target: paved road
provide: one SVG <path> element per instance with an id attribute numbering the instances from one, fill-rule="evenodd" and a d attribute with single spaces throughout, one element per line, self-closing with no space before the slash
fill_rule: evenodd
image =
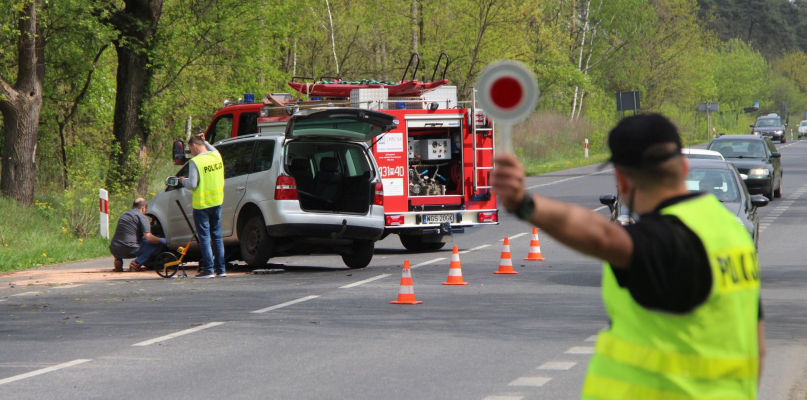
<path id="1" fill-rule="evenodd" d="M 380 242 L 371 266 L 362 270 L 346 270 L 338 257 L 326 256 L 278 258 L 272 261 L 284 265 L 286 273 L 273 275 L 230 274 L 229 278 L 208 280 L 165 280 L 148 273 L 134 273 L 131 280 L 102 281 L 56 287 L 9 287 L 9 277 L 0 277 L 0 399 L 218 398 L 317 399 L 577 399 L 593 345 L 593 336 L 607 324 L 599 292 L 600 264 L 570 251 L 543 235 L 540 245 L 547 262 L 522 262 L 528 250 L 530 227 L 504 214 L 500 225 L 457 235 L 466 287 L 444 286 L 451 250 L 417 254 L 405 253 L 395 236 Z M 769 355 L 761 388 L 761 399 L 797 399 L 807 360 L 807 317 L 801 306 L 807 298 L 801 237 L 807 234 L 807 142 L 791 142 L 781 148 L 785 170 L 785 196 L 760 211 L 765 224 L 760 246 Z M 593 209 L 599 209 L 598 195 L 614 191 L 612 172 L 585 167 L 528 179 L 531 190 Z M 419 306 L 395 306 L 388 303 L 396 298 L 403 259 L 410 259 Z M 510 236 L 517 275 L 495 275 L 503 237 Z M 109 268 L 109 259 L 79 264 Z"/>

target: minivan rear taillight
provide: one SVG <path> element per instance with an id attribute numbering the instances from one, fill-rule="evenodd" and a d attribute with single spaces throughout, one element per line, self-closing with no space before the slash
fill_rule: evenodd
<path id="1" fill-rule="evenodd" d="M 276 183 L 275 195 L 274 196 L 275 200 L 298 200 L 298 193 L 295 179 L 290 176 L 278 176 Z"/>
<path id="2" fill-rule="evenodd" d="M 373 205 L 383 206 L 384 195 L 383 186 L 382 182 L 376 182 L 374 185 L 374 190 Z"/>

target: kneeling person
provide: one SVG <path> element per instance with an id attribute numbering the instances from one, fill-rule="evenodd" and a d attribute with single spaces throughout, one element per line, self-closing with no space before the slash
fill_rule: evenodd
<path id="1" fill-rule="evenodd" d="M 150 231 L 150 224 L 145 215 L 147 207 L 147 200 L 138 197 L 133 204 L 133 208 L 120 215 L 115 233 L 109 247 L 110 251 L 115 258 L 114 267 L 114 272 L 123 272 L 123 258 L 134 258 L 129 265 L 129 271 L 144 271 L 142 265 L 166 243 L 165 239 L 154 236 Z"/>

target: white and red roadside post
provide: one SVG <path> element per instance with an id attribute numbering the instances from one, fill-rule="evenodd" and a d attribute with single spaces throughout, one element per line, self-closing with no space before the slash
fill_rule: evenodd
<path id="1" fill-rule="evenodd" d="M 100 224 L 100 236 L 106 239 L 109 239 L 109 210 L 108 191 L 101 189 L 99 191 Z"/>
<path id="2" fill-rule="evenodd" d="M 715 128 L 711 128 L 713 129 L 713 139 L 715 139 L 717 135 L 716 134 L 716 130 Z"/>
<path id="3" fill-rule="evenodd" d="M 585 142 L 585 158 L 589 158 L 589 141 L 586 137 Z"/>

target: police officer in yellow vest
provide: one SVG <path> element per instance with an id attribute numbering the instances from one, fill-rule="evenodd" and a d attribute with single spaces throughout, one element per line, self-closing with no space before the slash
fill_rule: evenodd
<path id="1" fill-rule="evenodd" d="M 624 227 L 611 223 L 599 214 L 582 207 L 527 193 L 524 188 L 524 168 L 513 155 L 505 154 L 497 157 L 493 178 L 494 191 L 507 209 L 575 250 L 604 260 L 602 287 L 603 301 L 611 322 L 610 327 L 599 334 L 582 391 L 582 399 L 616 400 L 627 399 L 720 399 L 749 400 L 757 398 L 757 387 L 765 351 L 760 291 L 760 269 L 753 241 L 741 223 L 710 193 L 690 193 L 685 183 L 689 167 L 688 160 L 681 156 L 681 141 L 675 126 L 660 114 L 624 118 L 609 134 L 608 142 L 620 197 L 640 216 L 635 224 Z"/>
<path id="2" fill-rule="evenodd" d="M 188 178 L 180 178 L 182 184 L 193 191 L 193 215 L 194 223 L 201 253 L 201 258 L 199 272 L 195 277 L 200 279 L 217 277 L 226 277 L 224 261 L 224 253 L 221 229 L 221 207 L 224 195 L 224 172 L 223 163 L 220 153 L 200 136 L 194 136 L 187 143 L 193 157 L 190 162 Z"/>

